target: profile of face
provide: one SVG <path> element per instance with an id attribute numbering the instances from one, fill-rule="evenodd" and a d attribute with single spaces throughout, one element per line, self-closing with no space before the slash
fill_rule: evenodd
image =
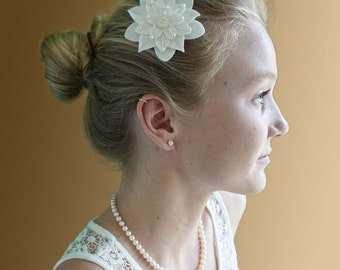
<path id="1" fill-rule="evenodd" d="M 272 150 L 270 141 L 275 137 L 283 135 L 288 131 L 288 125 L 281 113 L 273 97 L 273 91 L 277 77 L 277 70 L 275 50 L 267 31 L 259 24 L 251 21 L 239 38 L 223 68 L 217 75 L 212 86 L 207 93 L 208 99 L 204 108 L 199 109 L 198 116 L 195 120 L 188 122 L 183 122 L 179 129 L 182 135 L 176 143 L 177 149 L 180 153 L 181 159 L 178 165 L 184 167 L 183 171 L 200 184 L 215 190 L 224 190 L 247 195 L 256 194 L 262 191 L 266 184 L 266 176 L 264 171 L 270 160 L 269 156 Z"/>

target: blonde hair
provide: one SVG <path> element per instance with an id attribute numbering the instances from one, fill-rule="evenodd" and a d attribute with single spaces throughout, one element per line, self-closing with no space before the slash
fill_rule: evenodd
<path id="1" fill-rule="evenodd" d="M 195 0 L 193 8 L 201 14 L 197 19 L 204 25 L 206 32 L 201 38 L 185 41 L 185 52 L 176 52 L 174 57 L 169 61 L 164 63 L 157 58 L 152 49 L 138 53 L 138 44 L 124 39 L 124 32 L 133 21 L 126 10 L 139 4 L 137 0 L 129 0 L 120 6 L 110 17 L 98 16 L 93 19 L 90 32 L 92 45 L 90 46 L 85 33 L 78 31 L 59 31 L 48 36 L 42 41 L 40 50 L 42 62 L 46 65 L 45 75 L 52 93 L 60 101 L 71 101 L 79 96 L 84 88 L 89 90 L 84 112 L 84 130 L 89 141 L 96 150 L 106 158 L 117 162 L 121 165 L 126 166 L 132 157 L 133 149 L 133 129 L 131 117 L 135 109 L 138 98 L 148 93 L 153 93 L 167 100 L 181 115 L 185 115 L 191 110 L 203 104 L 205 100 L 205 93 L 211 84 L 215 76 L 227 59 L 228 54 L 236 43 L 237 38 L 243 27 L 250 20 L 254 20 L 266 27 L 267 15 L 265 2 L 258 0 Z"/>

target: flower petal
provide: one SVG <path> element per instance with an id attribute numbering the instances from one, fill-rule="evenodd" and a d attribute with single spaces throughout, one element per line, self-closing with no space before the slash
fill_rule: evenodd
<path id="1" fill-rule="evenodd" d="M 187 23 L 183 22 L 182 24 L 176 26 L 177 34 L 178 35 L 188 35 L 192 33 L 192 29 Z"/>
<path id="2" fill-rule="evenodd" d="M 185 39 L 184 36 L 177 36 L 176 39 L 172 40 L 171 41 L 169 45 L 170 48 L 184 52 L 184 43 Z"/>
<path id="3" fill-rule="evenodd" d="M 172 7 L 176 5 L 176 1 L 174 0 L 165 0 L 165 5 L 170 6 L 168 7 Z"/>
<path id="4" fill-rule="evenodd" d="M 147 15 L 145 7 L 138 6 L 130 9 L 128 11 L 130 15 L 135 22 L 139 24 L 143 23 L 145 20 L 145 16 Z"/>
<path id="5" fill-rule="evenodd" d="M 189 24 L 192 30 L 191 34 L 186 35 L 185 38 L 188 39 L 195 39 L 201 36 L 205 33 L 205 29 L 203 25 L 199 22 L 195 20 Z"/>
<path id="6" fill-rule="evenodd" d="M 162 35 L 163 31 L 161 31 L 158 27 L 154 26 L 153 26 L 150 31 L 150 38 L 155 39 L 159 38 Z"/>
<path id="7" fill-rule="evenodd" d="M 139 37 L 140 35 L 135 31 L 138 26 L 136 23 L 134 23 L 130 25 L 125 32 L 125 33 L 124 37 L 129 40 L 134 42 L 138 42 L 139 41 Z"/>
<path id="8" fill-rule="evenodd" d="M 193 21 L 196 17 L 200 16 L 200 13 L 196 11 L 191 9 L 192 10 L 185 10 L 183 14 L 183 15 L 185 22 L 189 23 Z"/>
<path id="9" fill-rule="evenodd" d="M 192 0 L 177 0 L 178 5 L 179 4 L 183 3 L 185 4 L 187 9 L 192 9 L 193 7 L 193 5 L 194 1 Z"/>
<path id="10" fill-rule="evenodd" d="M 177 27 L 171 26 L 173 27 L 169 27 L 169 28 L 164 30 L 164 33 L 167 38 L 171 40 L 175 38 L 178 34 L 178 32 L 176 28 Z"/>
<path id="11" fill-rule="evenodd" d="M 171 22 L 172 24 L 177 25 L 181 23 L 182 23 L 183 19 L 183 16 L 178 14 L 174 14 L 176 13 L 169 15 L 168 18 Z"/>
<path id="12" fill-rule="evenodd" d="M 161 52 L 156 46 L 155 48 L 155 52 L 158 57 L 161 61 L 166 62 L 170 60 L 173 56 L 174 55 L 176 50 L 171 48 L 167 48 L 164 52 Z"/>
<path id="13" fill-rule="evenodd" d="M 149 36 L 145 35 L 140 35 L 139 41 L 139 45 L 138 52 L 143 52 L 141 51 L 147 50 L 151 48 L 155 47 L 155 40 L 151 39 L 150 38 Z"/>
<path id="14" fill-rule="evenodd" d="M 166 0 L 151 0 L 151 2 L 157 2 L 161 4 L 163 6 L 167 5 L 166 4 Z"/>
<path id="15" fill-rule="evenodd" d="M 151 31 L 152 26 L 149 24 L 144 22 L 140 24 L 136 27 L 135 32 L 139 34 L 149 35 Z"/>
<path id="16" fill-rule="evenodd" d="M 158 49 L 162 52 L 164 52 L 168 47 L 170 43 L 170 40 L 169 39 L 164 36 L 166 35 L 162 35 L 161 37 L 155 40 L 155 43 Z"/>
<path id="17" fill-rule="evenodd" d="M 159 2 L 158 1 L 154 1 L 151 6 L 150 11 L 149 10 L 148 14 L 152 14 L 163 15 L 166 10 L 166 7 Z"/>
<path id="18" fill-rule="evenodd" d="M 178 15 L 182 16 L 182 15 L 184 12 L 186 8 L 186 5 L 184 4 L 177 4 L 175 7 L 174 11 L 173 12 L 174 14 L 178 14 Z"/>

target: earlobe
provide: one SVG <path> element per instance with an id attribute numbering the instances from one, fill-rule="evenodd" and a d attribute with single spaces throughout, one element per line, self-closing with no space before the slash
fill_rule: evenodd
<path id="1" fill-rule="evenodd" d="M 171 106 L 163 99 L 155 95 L 149 94 L 139 99 L 139 101 L 137 104 L 136 110 L 139 121 L 145 133 L 150 140 L 160 147 L 165 150 L 173 150 L 173 144 L 171 145 L 167 142 L 171 141 L 173 142 L 173 136 L 174 131 L 173 124 L 173 110 Z"/>

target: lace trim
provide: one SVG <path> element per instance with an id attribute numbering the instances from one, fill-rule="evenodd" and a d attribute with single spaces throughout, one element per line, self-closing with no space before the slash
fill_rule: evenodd
<path id="1" fill-rule="evenodd" d="M 142 269 L 129 254 L 125 249 L 111 233 L 91 220 L 86 227 L 67 248 L 63 256 L 57 263 L 53 269 L 54 270 L 64 262 L 71 259 L 83 259 L 94 263 L 106 270 L 142 270 Z"/>
<path id="2" fill-rule="evenodd" d="M 228 213 L 223 201 L 219 193 L 215 192 L 210 198 L 208 202 L 207 207 L 212 217 L 213 224 L 215 233 L 215 243 L 218 259 L 219 269 L 224 270 L 238 270 L 237 255 L 233 239 L 234 237 L 231 227 Z"/>
<path id="3" fill-rule="evenodd" d="M 129 254 L 126 250 L 111 233 L 95 223 L 92 219 L 86 227 L 69 246 L 62 257 L 57 263 L 53 269 L 54 270 L 64 262 L 71 259 L 83 259 L 94 263 L 106 270 L 143 270 Z M 218 265 L 220 270 L 238 270 L 236 252 L 233 240 L 233 234 L 231 228 L 228 214 L 221 197 L 218 192 L 212 194 L 207 204 L 207 207 L 212 217 L 215 234 L 215 238 L 216 250 L 218 258 Z"/>

